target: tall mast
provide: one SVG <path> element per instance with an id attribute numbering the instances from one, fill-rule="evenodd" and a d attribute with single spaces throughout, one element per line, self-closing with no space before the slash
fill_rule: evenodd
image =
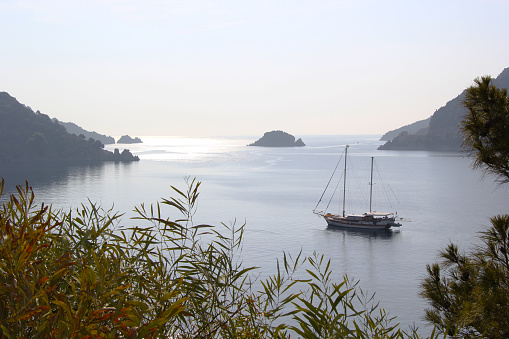
<path id="1" fill-rule="evenodd" d="M 370 189 L 370 204 L 369 208 L 370 214 L 372 211 L 372 196 L 373 178 L 373 167 L 374 157 L 371 157 L 371 172 Z"/>
<path id="2" fill-rule="evenodd" d="M 345 161 L 344 174 L 344 178 L 343 201 L 343 217 L 345 217 L 345 211 L 346 193 L 346 182 L 347 164 L 347 151 L 349 147 L 349 145 L 346 145 L 345 150 Z"/>

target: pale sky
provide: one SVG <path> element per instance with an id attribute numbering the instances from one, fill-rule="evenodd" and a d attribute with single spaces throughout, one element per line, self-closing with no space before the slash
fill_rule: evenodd
<path id="1" fill-rule="evenodd" d="M 0 91 L 5 91 L 33 109 L 64 121 L 71 121 L 87 129 L 114 136 L 124 135 L 200 136 L 259 135 L 278 128 L 297 136 L 319 134 L 379 134 L 428 117 L 472 83 L 474 78 L 484 75 L 496 76 L 509 66 L 509 0 L 393 0 L 295 1 L 189 0 L 0 0 Z"/>

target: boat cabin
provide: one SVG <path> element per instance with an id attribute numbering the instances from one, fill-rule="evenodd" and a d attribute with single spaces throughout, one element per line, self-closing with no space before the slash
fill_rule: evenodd
<path id="1" fill-rule="evenodd" d="M 394 221 L 395 219 L 394 214 L 392 213 L 383 213 L 369 212 L 371 213 L 357 214 L 351 214 L 346 216 L 345 219 L 351 221 L 360 221 L 377 223 L 380 222 Z"/>

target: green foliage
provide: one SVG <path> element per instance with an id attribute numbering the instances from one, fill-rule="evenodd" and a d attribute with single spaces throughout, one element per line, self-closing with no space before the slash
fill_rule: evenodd
<path id="1" fill-rule="evenodd" d="M 393 319 L 389 318 L 383 309 L 379 309 L 379 314 L 375 314 L 379 304 L 372 305 L 374 295 L 368 298 L 357 286 L 359 282 L 353 283 L 345 276 L 342 282 L 334 283 L 331 279 L 330 261 L 324 262 L 324 256 L 315 254 L 307 259 L 312 269 L 305 270 L 311 278 L 307 282 L 310 289 L 305 293 L 298 295 L 292 303 L 297 310 L 293 316 L 299 326 L 290 326 L 294 332 L 304 338 L 403 338 L 403 333 L 397 327 L 389 325 Z"/>
<path id="2" fill-rule="evenodd" d="M 152 265 L 141 257 L 142 251 L 111 232 L 111 226 L 119 216 L 104 216 L 96 206 L 84 207 L 75 215 L 54 213 L 46 206 L 37 207 L 34 203 L 34 196 L 28 185 L 24 188 L 18 187 L 18 196 L 11 195 L 9 200 L 3 203 L 0 215 L 1 236 L 0 253 L 0 315 L 2 336 L 9 338 L 65 337 L 113 338 L 121 336 L 128 337 L 153 337 L 167 321 L 182 312 L 184 299 L 179 297 L 179 281 L 154 280 L 154 276 L 162 269 L 161 265 Z"/>
<path id="3" fill-rule="evenodd" d="M 461 124 L 461 128 L 464 136 L 464 144 L 470 151 L 474 158 L 474 167 L 484 168 L 489 173 L 496 175 L 502 183 L 509 183 L 509 100 L 506 89 L 500 89 L 493 85 L 491 77 L 485 76 L 474 80 L 476 85 L 467 89 L 464 104 L 468 111 Z"/>
<path id="4" fill-rule="evenodd" d="M 432 308 L 426 311 L 426 319 L 437 325 L 440 330 L 448 334 L 463 337 L 472 337 L 507 338 L 509 333 L 509 215 L 504 215 L 491 218 L 492 227 L 480 234 L 483 244 L 467 255 L 461 253 L 456 245 L 450 244 L 440 255 L 442 259 L 441 264 L 427 265 L 427 276 L 422 285 L 422 296 L 428 300 Z"/>
<path id="5" fill-rule="evenodd" d="M 332 281 L 329 261 L 316 254 L 308 258 L 283 254 L 276 273 L 265 280 L 257 281 L 252 274 L 256 267 L 243 267 L 240 256 L 244 227 L 195 225 L 193 219 L 200 183 L 188 179 L 187 190 L 182 191 L 172 186 L 175 196 L 154 205 L 137 207 L 136 226 L 120 227 L 120 216 L 91 203 L 69 212 L 54 211 L 46 205 L 37 206 L 29 184 L 8 196 L 3 195 L 3 180 L 0 185 L 0 266 L 0 332 L 4 338 L 37 338 L 41 337 L 80 338 L 286 338 L 293 336 L 308 338 L 392 338 L 417 337 L 416 333 L 407 334 L 397 328 L 387 314 L 346 277 L 338 283 Z M 178 215 L 172 219 L 164 217 L 162 211 L 167 209 Z"/>

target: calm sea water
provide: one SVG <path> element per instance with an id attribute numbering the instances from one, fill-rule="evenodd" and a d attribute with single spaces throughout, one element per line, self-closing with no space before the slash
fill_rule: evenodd
<path id="1" fill-rule="evenodd" d="M 451 241 L 468 250 L 477 240 L 477 233 L 489 225 L 489 217 L 508 212 L 508 193 L 506 188 L 497 188 L 492 179 L 481 180 L 481 173 L 470 168 L 471 160 L 458 153 L 378 151 L 378 136 L 308 136 L 302 138 L 308 146 L 299 148 L 269 148 L 245 147 L 257 137 L 211 138 L 144 137 L 144 144 L 124 145 L 141 158 L 136 164 L 109 163 L 81 166 L 58 165 L 0 164 L 0 176 L 5 177 L 8 191 L 13 191 L 15 185 L 27 180 L 34 189 L 37 199 L 65 209 L 92 201 L 126 214 L 123 219 L 128 224 L 134 205 L 154 203 L 171 194 L 170 185 L 185 188 L 184 177 L 191 176 L 202 182 L 201 191 L 195 223 L 247 223 L 243 253 L 244 264 L 260 266 L 261 276 L 275 272 L 276 258 L 282 258 L 283 251 L 296 255 L 301 250 L 308 255 L 315 251 L 324 254 L 332 260 L 332 267 L 339 280 L 344 274 L 359 280 L 363 290 L 376 293 L 377 300 L 405 328 L 413 324 L 424 328 L 423 316 L 427 303 L 418 296 L 420 281 L 424 277 L 426 264 L 437 261 L 437 253 Z M 359 198 L 357 192 L 368 192 L 370 157 L 375 156 L 376 168 L 374 180 L 375 199 L 374 210 L 396 212 L 403 219 L 401 228 L 388 232 L 367 232 L 328 229 L 324 220 L 312 213 L 346 145 L 350 144 L 349 153 L 350 159 L 347 213 L 363 213 L 368 207 L 367 197 Z M 340 212 L 339 202 L 333 199 L 330 206 Z M 326 195 L 318 209 L 323 209 L 330 199 Z M 108 149 L 122 146 L 109 145 Z"/>

